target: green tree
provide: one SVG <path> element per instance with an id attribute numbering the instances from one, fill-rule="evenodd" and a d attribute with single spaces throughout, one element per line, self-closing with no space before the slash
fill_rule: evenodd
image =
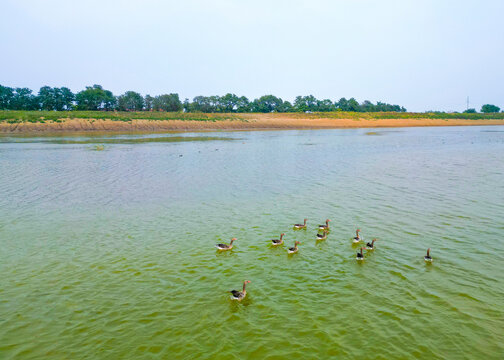
<path id="1" fill-rule="evenodd" d="M 369 100 L 365 100 L 361 105 L 360 103 L 360 111 L 367 112 L 372 112 L 379 111 L 375 105 L 370 101 Z"/>
<path id="2" fill-rule="evenodd" d="M 75 96 L 71 91 L 71 90 L 65 87 L 59 88 L 52 88 L 48 86 L 45 86 L 39 89 L 38 99 L 39 105 L 42 110 L 52 110 L 59 111 L 68 110 L 72 109 L 73 103 Z"/>
<path id="3" fill-rule="evenodd" d="M 183 103 L 183 111 L 186 112 L 190 112 L 191 110 L 191 104 L 188 98 L 185 98 L 184 102 Z"/>
<path id="4" fill-rule="evenodd" d="M 11 103 L 14 97 L 14 89 L 9 87 L 7 87 L 0 85 L 0 109 L 2 110 L 6 110 L 11 109 Z"/>
<path id="5" fill-rule="evenodd" d="M 470 108 L 464 111 L 462 112 L 465 113 L 477 113 L 476 109 L 472 108 Z"/>
<path id="6" fill-rule="evenodd" d="M 194 112 L 198 112 L 209 113 L 216 112 L 216 107 L 213 101 L 210 97 L 200 96 L 196 96 L 190 106 L 190 111 Z"/>
<path id="7" fill-rule="evenodd" d="M 239 98 L 237 95 L 229 93 L 227 93 L 227 94 L 219 98 L 219 112 L 231 113 L 236 111 Z"/>
<path id="8" fill-rule="evenodd" d="M 144 104 L 145 110 L 150 111 L 153 109 L 153 104 L 154 98 L 152 96 L 148 95 L 146 95 L 144 100 Z"/>
<path id="9" fill-rule="evenodd" d="M 144 99 L 139 93 L 132 91 L 127 91 L 126 93 L 118 97 L 117 102 L 117 108 L 121 111 L 141 111 L 144 106 Z"/>
<path id="10" fill-rule="evenodd" d="M 42 110 L 54 110 L 55 104 L 54 97 L 54 93 L 52 88 L 48 86 L 45 86 L 40 88 L 38 96 L 39 103 Z"/>
<path id="11" fill-rule="evenodd" d="M 56 103 L 56 110 L 72 110 L 73 108 L 73 103 L 75 100 L 75 95 L 70 89 L 66 87 L 63 87 L 59 89 L 59 91 Z"/>
<path id="12" fill-rule="evenodd" d="M 251 112 L 261 112 L 263 113 L 276 112 L 283 109 L 284 101 L 280 98 L 276 97 L 272 95 L 266 95 L 254 100 L 251 104 Z"/>
<path id="13" fill-rule="evenodd" d="M 248 98 L 244 96 L 240 96 L 242 97 L 239 97 L 236 103 L 236 112 L 242 113 L 250 111 L 250 103 Z"/>
<path id="14" fill-rule="evenodd" d="M 330 99 L 326 99 L 322 100 L 319 100 L 318 103 L 317 107 L 317 111 L 322 112 L 326 112 L 335 111 L 336 109 L 336 108 L 333 103 Z"/>
<path id="15" fill-rule="evenodd" d="M 352 98 L 349 99 L 347 105 L 348 109 L 347 111 L 357 112 L 361 111 L 361 109 L 360 105 L 356 99 L 352 97 Z"/>
<path id="16" fill-rule="evenodd" d="M 312 95 L 308 95 L 310 96 L 297 96 L 293 104 L 295 111 L 302 112 L 310 111 L 315 112 L 313 111 L 318 111 L 318 100 Z"/>
<path id="17" fill-rule="evenodd" d="M 182 104 L 179 98 L 179 94 L 173 93 L 171 94 L 167 94 L 156 96 L 153 101 L 153 109 L 156 111 L 161 111 L 174 112 L 182 110 Z"/>
<path id="18" fill-rule="evenodd" d="M 288 112 L 294 112 L 294 109 L 292 104 L 288 101 L 283 101 L 276 109 L 277 112 L 285 113 Z"/>
<path id="19" fill-rule="evenodd" d="M 481 111 L 483 113 L 498 113 L 500 110 L 500 108 L 494 105 L 490 104 L 486 104 L 482 106 Z"/>
<path id="20" fill-rule="evenodd" d="M 348 101 L 347 99 L 343 97 L 337 102 L 335 102 L 335 105 L 339 110 L 344 111 L 349 111 Z"/>
<path id="21" fill-rule="evenodd" d="M 16 88 L 11 101 L 10 106 L 12 110 L 38 110 L 39 106 L 37 97 L 32 94 L 32 90 L 28 88 Z"/>
<path id="22" fill-rule="evenodd" d="M 94 84 L 96 85 L 86 87 L 86 89 L 78 93 L 75 98 L 77 103 L 77 108 L 80 110 L 108 110 L 106 111 L 114 110 L 117 103 L 117 100 L 110 90 L 104 90 L 102 86 Z"/>

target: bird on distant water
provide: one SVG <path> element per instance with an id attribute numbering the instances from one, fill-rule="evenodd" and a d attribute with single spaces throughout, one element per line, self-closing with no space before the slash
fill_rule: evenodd
<path id="1" fill-rule="evenodd" d="M 222 251 L 231 250 L 233 247 L 233 242 L 237 240 L 236 238 L 232 238 L 229 245 L 227 244 L 216 244 L 215 246 L 218 250 Z"/>
<path id="2" fill-rule="evenodd" d="M 288 254 L 293 254 L 298 252 L 298 247 L 297 245 L 301 243 L 299 241 L 295 241 L 295 246 L 288 249 Z"/>
<path id="3" fill-rule="evenodd" d="M 235 290 L 231 290 L 230 293 L 232 294 L 230 299 L 240 301 L 244 299 L 245 298 L 247 293 L 246 290 L 246 285 L 252 281 L 246 280 L 245 280 L 243 284 L 243 286 L 242 291 Z"/>
<path id="4" fill-rule="evenodd" d="M 323 234 L 316 234 L 316 240 L 326 240 L 327 238 L 328 231 L 326 230 L 324 230 Z"/>
<path id="5" fill-rule="evenodd" d="M 424 256 L 424 260 L 427 262 L 432 262 L 433 260 L 433 259 L 430 255 L 430 250 L 432 249 L 428 248 L 427 250 L 427 254 L 428 255 Z"/>
<path id="6" fill-rule="evenodd" d="M 356 235 L 353 239 L 353 243 L 359 243 L 362 239 L 359 234 L 361 230 L 359 229 L 356 230 Z"/>
<path id="7" fill-rule="evenodd" d="M 321 225 L 317 226 L 319 227 L 319 230 L 329 230 L 329 222 L 332 220 L 328 219 L 327 218 L 325 225 Z"/>
<path id="8" fill-rule="evenodd" d="M 294 229 L 306 229 L 307 220 L 309 220 L 305 218 L 304 220 L 304 224 L 294 224 Z"/>
<path id="9" fill-rule="evenodd" d="M 272 245 L 275 246 L 282 245 L 284 243 L 283 238 L 283 237 L 285 234 L 286 233 L 282 233 L 280 236 L 280 239 L 272 239 L 271 242 L 272 240 Z"/>
<path id="10" fill-rule="evenodd" d="M 377 239 L 373 239 L 371 243 L 368 242 L 366 245 L 366 250 L 374 250 L 374 243 L 376 240 Z"/>
<path id="11" fill-rule="evenodd" d="M 361 247 L 360 252 L 357 252 L 356 260 L 360 261 L 364 260 L 363 250 L 364 248 L 365 247 Z"/>

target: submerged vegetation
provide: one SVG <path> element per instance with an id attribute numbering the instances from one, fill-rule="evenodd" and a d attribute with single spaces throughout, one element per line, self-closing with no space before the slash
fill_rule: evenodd
<path id="1" fill-rule="evenodd" d="M 110 137 L 93 136 L 89 137 L 79 137 L 75 138 L 71 137 L 50 137 L 32 138 L 34 137 L 24 138 L 13 137 L 1 142 L 28 143 L 41 143 L 56 144 L 79 145 L 93 145 L 90 150 L 101 151 L 105 150 L 105 145 L 118 144 L 131 144 L 154 143 L 169 143 L 192 142 L 217 141 L 229 141 L 240 140 L 240 138 L 236 138 L 220 136 L 170 136 L 140 137 L 136 136 L 132 137 Z"/>

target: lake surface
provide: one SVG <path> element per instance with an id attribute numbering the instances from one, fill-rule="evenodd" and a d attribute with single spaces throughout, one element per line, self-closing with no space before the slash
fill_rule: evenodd
<path id="1" fill-rule="evenodd" d="M 326 130 L 35 137 L 0 136 L 0 359 L 281 359 L 369 358 L 374 359 L 504 359 L 504 126 L 431 128 Z M 363 263 L 355 261 L 356 247 L 350 240 L 359 227 L 365 240 L 378 238 L 375 252 L 366 252 Z M 232 302 L 227 291 L 241 288 L 243 280 L 251 280 L 243 303 Z M 316 242 L 317 225 L 330 218 L 332 229 L 326 241 Z M 226 242 L 237 236 L 233 251 L 217 254 L 214 243 Z M 285 231 L 285 246 L 273 249 L 268 244 Z M 294 231 L 291 226 L 307 217 L 308 230 Z M 289 257 L 285 249 L 300 241 L 299 253 Z M 427 265 L 422 258 L 429 246 L 434 262 Z"/>

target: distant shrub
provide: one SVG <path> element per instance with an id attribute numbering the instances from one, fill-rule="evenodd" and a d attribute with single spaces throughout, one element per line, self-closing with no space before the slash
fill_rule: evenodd
<path id="1" fill-rule="evenodd" d="M 482 106 L 481 111 L 483 113 L 498 113 L 500 110 L 501 109 L 497 106 L 490 104 L 486 104 Z"/>

